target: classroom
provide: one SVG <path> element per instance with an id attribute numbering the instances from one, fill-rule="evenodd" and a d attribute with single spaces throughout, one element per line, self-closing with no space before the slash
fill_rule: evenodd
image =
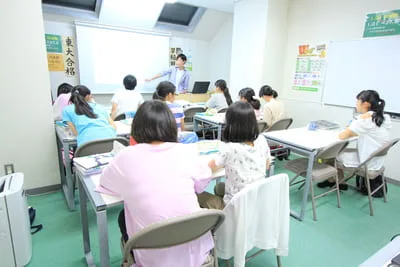
<path id="1" fill-rule="evenodd" d="M 169 37 L 169 47 L 180 47 L 189 52 L 193 69 L 190 83 L 205 80 L 213 82 L 221 78 L 227 81 L 233 100 L 237 100 L 238 91 L 245 87 L 253 87 L 257 92 L 262 85 L 267 84 L 276 89 L 285 105 L 287 115 L 293 119 L 293 128 L 306 126 L 310 121 L 322 119 L 336 122 L 345 126 L 353 116 L 354 107 L 326 104 L 323 85 L 315 92 L 293 90 L 293 79 L 299 45 L 308 44 L 318 45 L 326 44 L 329 63 L 329 45 L 333 42 L 348 42 L 362 39 L 366 14 L 400 9 L 399 0 L 246 0 L 182 1 L 183 2 L 207 6 L 207 10 L 193 33 L 173 32 Z M 24 189 L 28 194 L 28 204 L 37 208 L 37 222 L 44 224 L 44 230 L 32 236 L 33 252 L 29 266 L 86 266 L 82 244 L 81 227 L 79 210 L 69 211 L 60 188 L 60 176 L 56 138 L 52 113 L 52 101 L 57 86 L 64 81 L 79 85 L 79 73 L 66 79 L 64 74 L 49 72 L 44 34 L 55 34 L 75 37 L 74 19 L 65 15 L 45 12 L 41 2 L 16 0 L 3 3 L 0 12 L 1 33 L 3 37 L 0 47 L 2 54 L 1 67 L 0 116 L 3 126 L 0 132 L 0 177 L 6 174 L 4 164 L 13 164 L 15 171 L 24 173 Z M 400 172 L 397 167 L 400 145 L 396 145 L 385 160 L 385 175 L 389 180 L 388 203 L 375 199 L 375 216 L 369 216 L 367 199 L 350 192 L 343 193 L 341 210 L 336 208 L 334 193 L 318 203 L 319 221 L 313 221 L 310 202 L 303 222 L 290 217 L 290 240 L 288 257 L 282 257 L 282 266 L 357 266 L 387 244 L 393 236 L 400 233 L 400 213 L 398 207 L 400 200 Z M 108 218 L 111 266 L 120 266 L 121 255 L 117 225 L 118 208 L 110 211 Z M 269 251 L 248 262 L 245 266 L 276 266 L 273 252 Z M 112 93 L 93 94 L 98 103 L 109 106 Z M 398 118 L 392 120 L 391 137 L 400 137 L 400 124 Z M 396 101 L 396 84 L 392 84 L 387 97 L 383 97 L 388 102 Z M 95 215 L 90 210 L 89 221 L 91 232 L 96 232 Z M 97 246 L 93 245 L 94 258 L 98 265 L 100 257 Z M 282 171 L 284 163 L 277 162 L 276 171 Z M 151 94 L 144 94 L 144 99 L 151 99 Z M 355 104 L 355 97 L 345 101 Z M 86 23 L 95 24 L 98 22 L 89 19 Z M 103 0 L 103 5 L 110 5 L 109 1 Z M 134 25 L 117 27 L 141 27 Z M 220 265 L 225 266 L 221 260 Z"/>

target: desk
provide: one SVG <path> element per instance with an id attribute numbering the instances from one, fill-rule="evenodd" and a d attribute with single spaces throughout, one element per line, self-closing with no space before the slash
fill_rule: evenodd
<path id="1" fill-rule="evenodd" d="M 211 128 L 217 128 L 217 139 L 221 141 L 222 133 L 222 127 L 224 126 L 225 122 L 225 113 L 218 113 L 216 114 L 211 116 L 202 114 L 198 114 L 194 115 L 193 120 L 193 131 L 196 132 L 204 129 L 199 127 L 200 122 L 201 123 L 205 123 L 211 125 Z"/>
<path id="2" fill-rule="evenodd" d="M 323 130 L 311 131 L 306 128 L 296 128 L 290 129 L 263 133 L 267 140 L 283 145 L 298 153 L 308 157 L 308 162 L 307 171 L 303 195 L 300 213 L 291 210 L 291 215 L 299 220 L 303 220 L 304 218 L 310 186 L 313 163 L 315 159 L 315 156 L 319 150 L 327 146 L 336 141 L 339 141 L 338 137 L 339 129 L 335 130 Z"/>
<path id="3" fill-rule="evenodd" d="M 107 210 L 108 208 L 123 204 L 123 200 L 119 197 L 99 193 L 94 190 L 99 184 L 100 174 L 89 176 L 85 176 L 80 168 L 76 168 L 76 173 L 79 187 L 80 207 L 82 228 L 84 252 L 88 266 L 95 266 L 94 260 L 91 252 L 87 208 L 87 199 L 90 202 L 92 207 L 96 214 L 96 218 L 100 253 L 100 267 L 110 267 L 110 260 L 108 240 L 108 231 Z M 219 169 L 218 171 L 214 172 L 212 178 L 215 179 L 225 176 L 225 169 Z M 215 157 L 215 155 L 212 154 L 201 156 L 202 160 L 208 161 Z"/>
<path id="4" fill-rule="evenodd" d="M 72 174 L 72 167 L 69 152 L 72 147 L 76 146 L 76 136 L 72 135 L 68 127 L 62 126 L 56 124 L 55 126 L 58 151 L 59 164 L 59 168 L 61 179 L 61 184 L 62 188 L 68 207 L 71 211 L 75 209 L 75 193 Z M 131 121 L 127 120 L 115 122 L 117 129 L 117 135 L 125 137 L 130 135 L 131 127 Z M 64 170 L 64 166 L 63 157 L 64 155 L 65 167 L 65 173 Z"/>
<path id="5" fill-rule="evenodd" d="M 375 267 L 379 266 L 386 267 L 391 261 L 393 257 L 400 253 L 400 236 L 397 236 L 397 237 L 380 250 L 370 257 L 359 266 L 360 267 Z"/>
<path id="6" fill-rule="evenodd" d="M 209 94 L 197 94 L 187 93 L 185 94 L 180 94 L 175 96 L 175 100 L 185 100 L 192 103 L 199 102 L 207 102 L 210 97 Z"/>

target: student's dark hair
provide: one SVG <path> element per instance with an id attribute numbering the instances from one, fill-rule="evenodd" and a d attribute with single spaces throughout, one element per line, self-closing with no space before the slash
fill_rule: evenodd
<path id="1" fill-rule="evenodd" d="M 259 93 L 259 97 L 261 97 L 265 95 L 268 96 L 273 96 L 271 97 L 276 98 L 278 97 L 278 93 L 274 90 L 268 85 L 265 85 L 261 87 Z"/>
<path id="2" fill-rule="evenodd" d="M 255 93 L 253 89 L 248 87 L 244 88 L 239 91 L 239 97 L 246 99 L 248 103 L 250 103 L 253 107 L 254 109 L 259 110 L 261 106 L 260 101 L 257 99 L 255 99 Z"/>
<path id="3" fill-rule="evenodd" d="M 183 54 L 178 54 L 176 58 L 177 61 L 180 57 L 185 63 L 187 61 L 187 57 Z"/>
<path id="4" fill-rule="evenodd" d="M 157 85 L 156 90 L 153 94 L 153 99 L 165 100 L 166 96 L 170 93 L 175 94 L 176 90 L 176 88 L 174 84 L 168 81 L 162 81 Z"/>
<path id="5" fill-rule="evenodd" d="M 97 118 L 98 116 L 94 113 L 92 108 L 87 102 L 85 99 L 86 96 L 91 94 L 91 92 L 86 86 L 82 85 L 78 85 L 74 87 L 73 88 L 71 93 L 70 102 L 75 105 L 75 113 L 79 115 L 85 115 L 90 118 Z"/>
<path id="6" fill-rule="evenodd" d="M 126 90 L 134 90 L 137 84 L 137 78 L 136 80 L 135 76 L 131 75 L 128 75 L 124 77 L 123 82 L 124 86 Z"/>
<path id="7" fill-rule="evenodd" d="M 59 85 L 57 91 L 57 97 L 61 94 L 66 94 L 71 93 L 71 92 L 73 88 L 73 86 L 71 84 L 67 83 L 63 83 Z"/>
<path id="8" fill-rule="evenodd" d="M 381 126 L 385 119 L 384 117 L 384 113 L 385 101 L 381 99 L 377 91 L 371 90 L 363 90 L 357 95 L 357 99 L 363 102 L 361 103 L 366 102 L 370 103 L 370 111 L 373 111 L 372 120 L 379 128 Z"/>
<path id="9" fill-rule="evenodd" d="M 143 103 L 138 109 L 132 122 L 131 130 L 131 134 L 134 139 L 139 143 L 150 143 L 154 141 L 169 142 L 177 142 L 177 126 L 174 115 L 169 108 L 163 101 L 157 100 L 148 100 Z"/>
<path id="10" fill-rule="evenodd" d="M 226 122 L 224 131 L 223 136 L 225 142 L 251 142 L 258 138 L 259 132 L 257 121 L 253 107 L 249 103 L 241 101 L 237 101 L 228 107 L 225 117 Z"/>
<path id="11" fill-rule="evenodd" d="M 220 79 L 215 82 L 215 86 L 220 88 L 224 95 L 228 106 L 230 106 L 233 102 L 228 88 L 225 80 L 221 79 Z"/>

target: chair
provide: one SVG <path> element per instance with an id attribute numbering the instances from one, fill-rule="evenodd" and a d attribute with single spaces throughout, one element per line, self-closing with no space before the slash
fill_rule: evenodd
<path id="1" fill-rule="evenodd" d="M 126 119 L 126 115 L 124 113 L 117 115 L 114 119 L 114 121 L 118 121 Z"/>
<path id="2" fill-rule="evenodd" d="M 184 110 L 184 117 L 185 115 L 184 122 L 184 129 L 187 131 L 192 131 L 193 129 L 193 119 L 194 115 L 198 113 L 205 112 L 205 108 L 203 107 L 189 107 Z"/>
<path id="3" fill-rule="evenodd" d="M 254 257 L 265 250 L 275 248 L 275 253 L 277 256 L 277 263 L 279 267 L 281 266 L 280 257 L 288 255 L 289 235 L 289 216 L 290 212 L 289 203 L 289 179 L 287 174 L 280 174 L 264 179 L 258 180 L 248 185 L 233 197 L 226 206 L 223 211 L 225 212 L 225 221 L 215 233 L 216 246 L 218 257 L 227 260 L 234 256 L 234 267 L 244 266 L 246 261 Z M 262 249 L 246 259 L 246 253 L 254 247 Z"/>
<path id="4" fill-rule="evenodd" d="M 219 113 L 226 113 L 228 108 L 226 106 L 225 108 L 221 108 L 216 112 Z"/>
<path id="5" fill-rule="evenodd" d="M 134 257 L 132 255 L 132 250 L 139 249 L 155 249 L 171 247 L 192 241 L 211 231 L 214 236 L 214 233 L 223 222 L 225 218 L 224 212 L 219 210 L 202 210 L 188 215 L 176 217 L 152 224 L 144 228 L 138 232 L 128 240 L 124 247 L 123 260 L 122 266 L 130 266 L 135 263 Z M 212 258 L 201 266 L 203 267 L 218 267 L 218 260 L 214 247 Z"/>
<path id="6" fill-rule="evenodd" d="M 286 148 L 274 143 L 270 143 L 270 147 L 271 155 L 276 156 L 279 160 L 283 160 L 283 158 L 288 159 L 288 158 L 290 154 L 290 149 Z M 293 121 L 293 119 L 291 118 L 286 118 L 277 121 L 270 126 L 270 127 L 265 130 L 265 132 L 284 130 L 289 128 Z"/>
<path id="7" fill-rule="evenodd" d="M 121 137 L 113 137 L 115 138 L 110 138 L 94 140 L 94 141 L 87 142 L 78 147 L 75 153 L 74 157 L 81 157 L 96 154 L 104 153 L 112 151 L 113 147 L 113 142 L 116 141 L 126 146 L 130 145 L 129 144 L 129 140 L 125 138 Z"/>
<path id="8" fill-rule="evenodd" d="M 312 202 L 313 214 L 313 219 L 317 221 L 315 200 L 332 192 L 336 191 L 337 195 L 337 203 L 339 208 L 341 207 L 340 196 L 338 173 L 337 171 L 336 160 L 335 160 L 339 153 L 348 145 L 348 141 L 340 141 L 334 143 L 323 149 L 319 151 L 315 157 L 316 161 L 313 163 L 312 176 L 312 180 L 310 184 L 310 189 Z M 296 174 L 290 181 L 290 185 L 294 185 L 300 182 L 292 183 L 300 176 L 306 176 L 308 162 L 308 158 L 299 158 L 286 162 L 285 168 L 292 172 Z M 321 182 L 333 177 L 335 178 L 336 186 L 329 190 L 316 196 L 315 197 L 314 191 L 313 182 Z M 327 160 L 334 159 L 334 166 L 323 163 L 318 162 L 318 160 L 326 161 Z"/>
<path id="9" fill-rule="evenodd" d="M 368 196 L 370 212 L 370 215 L 373 216 L 374 214 L 372 204 L 372 195 L 376 192 L 382 187 L 383 192 L 384 202 L 387 202 L 387 197 L 386 180 L 384 174 L 384 170 L 385 170 L 384 166 L 378 170 L 368 170 L 368 163 L 373 159 L 377 157 L 381 157 L 386 156 L 390 148 L 394 146 L 400 139 L 400 138 L 396 138 L 391 140 L 387 143 L 383 145 L 372 153 L 365 161 L 361 163 L 356 167 L 346 167 L 340 162 L 338 162 L 338 168 L 342 169 L 345 172 L 350 172 L 350 174 L 343 179 L 346 181 L 356 175 L 360 176 L 365 177 Z M 370 180 L 372 180 L 379 176 L 380 174 L 382 178 L 382 184 L 380 185 L 371 192 Z"/>
<path id="10" fill-rule="evenodd" d="M 258 125 L 259 133 L 263 132 L 267 127 L 267 123 L 263 121 L 258 121 L 257 123 Z"/>

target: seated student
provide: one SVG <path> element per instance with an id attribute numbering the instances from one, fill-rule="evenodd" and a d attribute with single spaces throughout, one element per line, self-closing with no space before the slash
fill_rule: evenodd
<path id="1" fill-rule="evenodd" d="M 244 88 L 239 91 L 239 97 L 240 101 L 242 101 L 250 103 L 253 108 L 256 115 L 256 119 L 258 120 L 262 119 L 262 114 L 260 109 L 261 107 L 260 101 L 255 97 L 255 93 L 253 89 L 248 87 Z"/>
<path id="2" fill-rule="evenodd" d="M 224 108 L 226 108 L 233 103 L 225 80 L 220 79 L 215 82 L 215 86 L 216 86 L 214 95 L 213 93 L 211 97 L 206 103 L 205 106 L 208 108 L 210 108 L 218 110 Z"/>
<path id="3" fill-rule="evenodd" d="M 285 118 L 284 104 L 281 101 L 277 100 L 278 94 L 275 90 L 273 90 L 269 85 L 265 85 L 263 86 L 262 86 L 259 92 L 259 96 L 266 101 L 266 103 L 263 108 L 263 120 L 267 123 L 268 127 L 269 127 L 277 121 L 281 119 Z"/>
<path id="4" fill-rule="evenodd" d="M 102 107 L 92 102 L 87 102 L 92 99 L 90 90 L 86 86 L 78 85 L 73 88 L 70 101 L 72 104 L 64 108 L 62 119 L 66 121 L 73 134 L 77 136 L 77 146 L 79 147 L 81 144 L 98 139 L 107 138 L 111 138 L 116 136 L 116 126 L 107 113 Z"/>
<path id="5" fill-rule="evenodd" d="M 258 127 L 257 122 L 253 108 L 249 103 L 239 101 L 232 104 L 228 109 L 226 113 L 226 126 L 223 135 L 224 143 L 220 147 L 220 152 L 215 159 L 209 162 L 209 167 L 215 170 L 221 167 L 225 167 L 226 177 L 226 184 L 220 183 L 216 186 L 216 192 L 217 196 L 204 192 L 198 195 L 200 206 L 204 208 L 210 208 L 223 209 L 226 204 L 232 199 L 232 197 L 247 185 L 259 179 L 264 179 L 266 176 L 266 172 L 269 167 L 270 158 L 271 158 L 268 144 L 264 136 L 258 134 Z"/>
<path id="6" fill-rule="evenodd" d="M 196 193 L 204 190 L 211 177 L 211 171 L 206 162 L 199 160 L 197 152 L 187 145 L 177 143 L 177 128 L 174 116 L 166 104 L 158 100 L 146 101 L 140 106 L 132 123 L 132 135 L 138 144 L 134 146 L 130 146 L 121 151 L 105 169 L 100 178 L 100 186 L 105 189 L 122 197 L 124 201 L 124 210 L 120 213 L 118 221 L 124 241 L 146 226 L 166 219 L 188 214 L 201 210 L 197 201 Z M 143 250 L 133 250 L 137 266 L 155 267 L 162 266 L 174 266 L 178 267 L 199 266 L 204 262 L 209 252 L 213 247 L 213 242 L 210 232 L 192 242 L 165 249 Z"/>
<path id="7" fill-rule="evenodd" d="M 382 146 L 390 140 L 389 130 L 392 126 L 390 116 L 384 113 L 385 102 L 375 90 L 363 90 L 357 96 L 356 109 L 359 114 L 356 119 L 352 120 L 349 126 L 339 134 L 339 139 L 345 140 L 351 137 L 358 136 L 357 145 L 357 150 L 349 152 L 345 150 L 339 154 L 338 161 L 343 163 L 344 167 L 355 167 L 365 160 L 377 149 Z M 369 170 L 378 170 L 382 168 L 384 163 L 384 157 L 379 158 L 375 158 L 367 164 Z M 380 185 L 382 184 L 382 177 L 379 176 L 371 181 L 371 192 Z M 330 187 L 336 184 L 332 179 L 317 184 L 319 188 Z M 379 190 L 372 196 L 377 197 L 383 197 L 383 190 Z M 343 171 L 339 170 L 338 174 L 340 180 L 343 179 Z M 347 184 L 340 184 L 340 189 L 347 190 Z M 366 188 L 360 187 L 365 190 L 360 193 L 367 194 Z"/>
<path id="8" fill-rule="evenodd" d="M 168 81 L 162 81 L 164 82 L 160 82 L 156 88 L 156 90 L 153 95 L 153 99 L 155 99 L 165 101 L 168 106 L 171 110 L 175 117 L 178 130 L 179 131 L 184 131 L 184 112 L 182 106 L 179 105 L 174 103 L 176 91 L 176 88 L 174 84 Z"/>
<path id="9" fill-rule="evenodd" d="M 118 115 L 128 112 L 135 112 L 138 108 L 144 101 L 144 100 L 141 94 L 135 90 L 137 83 L 136 77 L 132 75 L 128 75 L 124 77 L 123 82 L 125 90 L 120 90 L 115 93 L 111 100 L 112 104 L 111 117 L 113 120 Z"/>
<path id="10" fill-rule="evenodd" d="M 53 106 L 53 114 L 54 120 L 61 120 L 62 118 L 62 114 L 63 110 L 69 103 L 70 98 L 71 96 L 71 92 L 73 88 L 73 86 L 68 83 L 63 83 L 58 87 L 57 94 L 57 99 L 54 101 Z"/>

